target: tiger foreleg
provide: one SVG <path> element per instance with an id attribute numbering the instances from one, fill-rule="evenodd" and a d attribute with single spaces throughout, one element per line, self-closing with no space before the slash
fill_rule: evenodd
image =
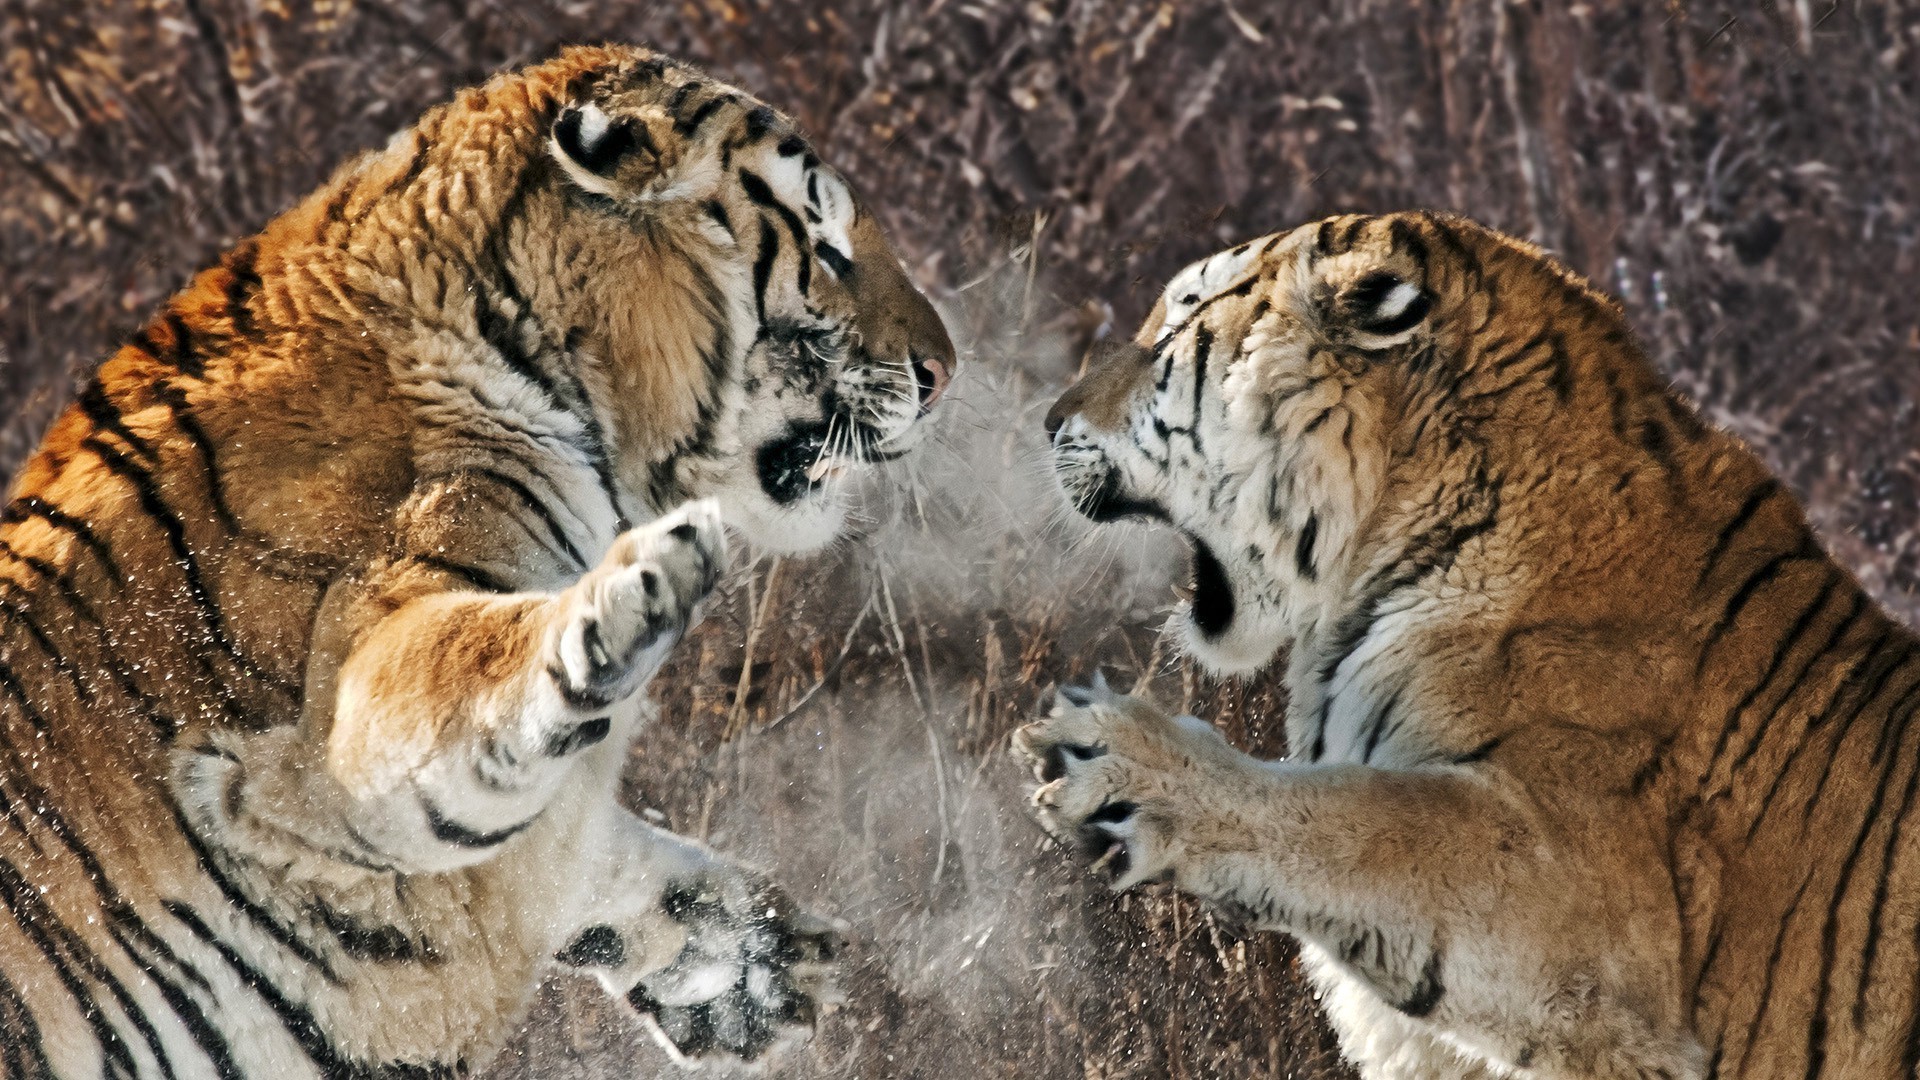
<path id="1" fill-rule="evenodd" d="M 599 565 L 557 593 L 485 593 L 439 589 L 412 595 L 378 594 L 393 610 L 358 634 L 337 673 L 332 723 L 325 745 L 328 771 L 347 790 L 356 840 L 390 865 L 412 871 L 453 869 L 483 859 L 541 815 L 584 750 L 610 738 L 624 746 L 640 721 L 639 693 L 686 630 L 726 565 L 725 531 L 712 504 L 691 505 L 616 538 Z"/>
<path id="2" fill-rule="evenodd" d="M 1450 765 L 1418 770 L 1263 762 L 1240 753 L 1197 719 L 1170 717 L 1143 700 L 1098 690 L 1066 692 L 1051 714 L 1020 730 L 1015 739 L 1043 782 L 1033 799 L 1050 832 L 1092 859 L 1117 888 L 1163 879 L 1207 901 L 1233 922 L 1295 934 L 1342 986 L 1365 991 L 1330 1001 L 1350 1052 L 1372 1038 L 1396 1044 L 1355 1055 L 1382 1063 L 1421 1043 L 1442 1056 L 1408 1071 L 1374 1069 L 1374 1076 L 1441 1075 L 1465 1062 L 1482 1061 L 1499 1073 L 1536 1068 L 1542 1076 L 1689 1077 L 1702 1075 L 1703 1056 L 1682 1020 L 1676 971 L 1654 958 L 1678 956 L 1671 919 L 1631 907 L 1646 892 L 1638 882 L 1602 879 L 1614 861 L 1584 858 L 1562 822 L 1548 822 L 1515 783 Z"/>
<path id="3" fill-rule="evenodd" d="M 680 836 L 650 826 L 622 810 L 614 818 L 608 881 L 592 890 L 593 899 L 555 958 L 563 965 L 592 973 L 610 993 L 630 1002 L 658 1041 L 678 1060 L 687 1061 L 720 1055 L 753 1060 L 809 1036 L 822 1009 L 836 1001 L 832 963 L 842 940 L 836 926 L 799 910 L 787 895 L 760 874 Z"/>

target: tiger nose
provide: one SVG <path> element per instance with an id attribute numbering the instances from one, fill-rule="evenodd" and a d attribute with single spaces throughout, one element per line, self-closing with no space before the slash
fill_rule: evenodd
<path id="1" fill-rule="evenodd" d="M 1050 442 L 1068 419 L 1080 410 L 1088 394 L 1090 385 L 1089 381 L 1083 378 L 1070 385 L 1051 406 L 1045 416 L 1044 425 L 1047 436 Z"/>
<path id="2" fill-rule="evenodd" d="M 920 414 L 925 415 L 944 392 L 951 376 L 948 364 L 941 360 L 915 356 L 909 360 L 917 383 Z"/>
<path id="3" fill-rule="evenodd" d="M 1064 397 L 1054 402 L 1045 415 L 1044 424 L 1045 433 L 1050 441 L 1055 437 L 1069 415 L 1070 409 L 1062 407 L 1066 404 Z"/>

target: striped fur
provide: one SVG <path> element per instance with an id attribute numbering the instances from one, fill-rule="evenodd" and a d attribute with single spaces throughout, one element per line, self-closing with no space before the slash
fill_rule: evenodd
<path id="1" fill-rule="evenodd" d="M 1913 1077 L 1920 1054 L 1920 766 L 1920 644 L 1823 551 L 1792 494 L 1737 440 L 1705 423 L 1647 363 L 1616 306 L 1533 248 L 1460 219 L 1412 213 L 1327 220 L 1226 251 L 1178 275 L 1135 343 L 1116 347 L 1051 413 L 1056 464 L 1069 499 L 1099 521 L 1139 515 L 1172 523 L 1194 541 L 1195 593 L 1175 619 L 1192 654 L 1218 671 L 1256 670 L 1287 648 L 1289 758 L 1261 763 L 1230 748 L 1205 724 L 1102 689 L 1074 692 L 1018 737 L 1046 783 L 1036 795 L 1044 820 L 1100 857 L 1120 886 L 1165 876 L 1245 923 L 1298 936 L 1347 1053 L 1368 1077 Z"/>
<path id="2" fill-rule="evenodd" d="M 845 470 L 909 450 L 954 360 L 945 332 L 844 180 L 822 163 L 786 119 L 739 91 L 637 48 L 582 48 L 467 91 L 357 162 L 198 277 L 100 369 L 17 480 L 0 524 L 0 1076 L 169 1078 L 426 1077 L 464 1075 L 501 1045 L 555 957 L 625 997 L 675 1054 L 755 1057 L 812 1029 L 836 936 L 750 869 L 629 815 L 614 799 L 621 765 L 645 715 L 641 692 L 726 564 L 725 524 L 776 550 L 817 546 L 840 528 Z"/>

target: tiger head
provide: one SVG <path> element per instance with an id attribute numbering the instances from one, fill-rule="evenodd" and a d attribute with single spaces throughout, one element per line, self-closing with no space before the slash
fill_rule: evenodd
<path id="1" fill-rule="evenodd" d="M 563 336 L 584 396 L 602 404 L 617 478 L 658 513 L 691 498 L 716 497 L 729 523 L 763 548 L 801 551 L 829 541 L 843 525 L 849 473 L 908 452 L 925 433 L 922 423 L 956 370 L 955 351 L 935 309 L 911 282 L 877 222 L 842 176 L 822 161 L 790 120 L 745 93 L 641 48 L 572 48 L 505 89 L 528 99 L 525 115 L 537 128 L 497 241 L 527 308 L 550 336 Z"/>
<path id="2" fill-rule="evenodd" d="M 1047 417 L 1055 471 L 1072 506 L 1097 523 L 1129 518 L 1173 524 L 1192 544 L 1193 588 L 1174 616 L 1188 651 L 1216 672 L 1247 672 L 1263 667 L 1285 645 L 1310 633 L 1332 634 L 1375 567 L 1397 565 L 1410 541 L 1457 547 L 1459 531 L 1485 527 L 1495 493 L 1479 445 L 1502 442 L 1510 453 L 1567 411 L 1563 333 L 1625 334 L 1614 307 L 1528 246 L 1457 218 L 1409 212 L 1385 217 L 1339 217 L 1245 243 L 1189 266 L 1174 277 L 1133 341 L 1097 345 L 1083 377 L 1059 398 Z M 1623 365 L 1617 378 L 1650 379 L 1649 371 Z"/>

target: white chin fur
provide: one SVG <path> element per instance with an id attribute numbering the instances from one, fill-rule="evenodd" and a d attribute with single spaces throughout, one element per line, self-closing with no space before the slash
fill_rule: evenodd
<path id="1" fill-rule="evenodd" d="M 1192 619 L 1190 605 L 1183 602 L 1174 613 L 1184 651 L 1211 674 L 1218 676 L 1241 676 L 1254 674 L 1270 664 L 1284 642 L 1282 634 L 1263 634 L 1250 620 L 1238 615 L 1225 632 L 1213 637 L 1202 634 Z"/>
<path id="2" fill-rule="evenodd" d="M 742 485 L 719 496 L 723 520 L 741 534 L 755 549 L 775 554 L 802 554 L 818 550 L 836 539 L 844 528 L 848 510 L 838 483 L 823 494 L 814 494 L 795 503 L 783 506 L 773 503 L 755 482 L 749 489 Z"/>

